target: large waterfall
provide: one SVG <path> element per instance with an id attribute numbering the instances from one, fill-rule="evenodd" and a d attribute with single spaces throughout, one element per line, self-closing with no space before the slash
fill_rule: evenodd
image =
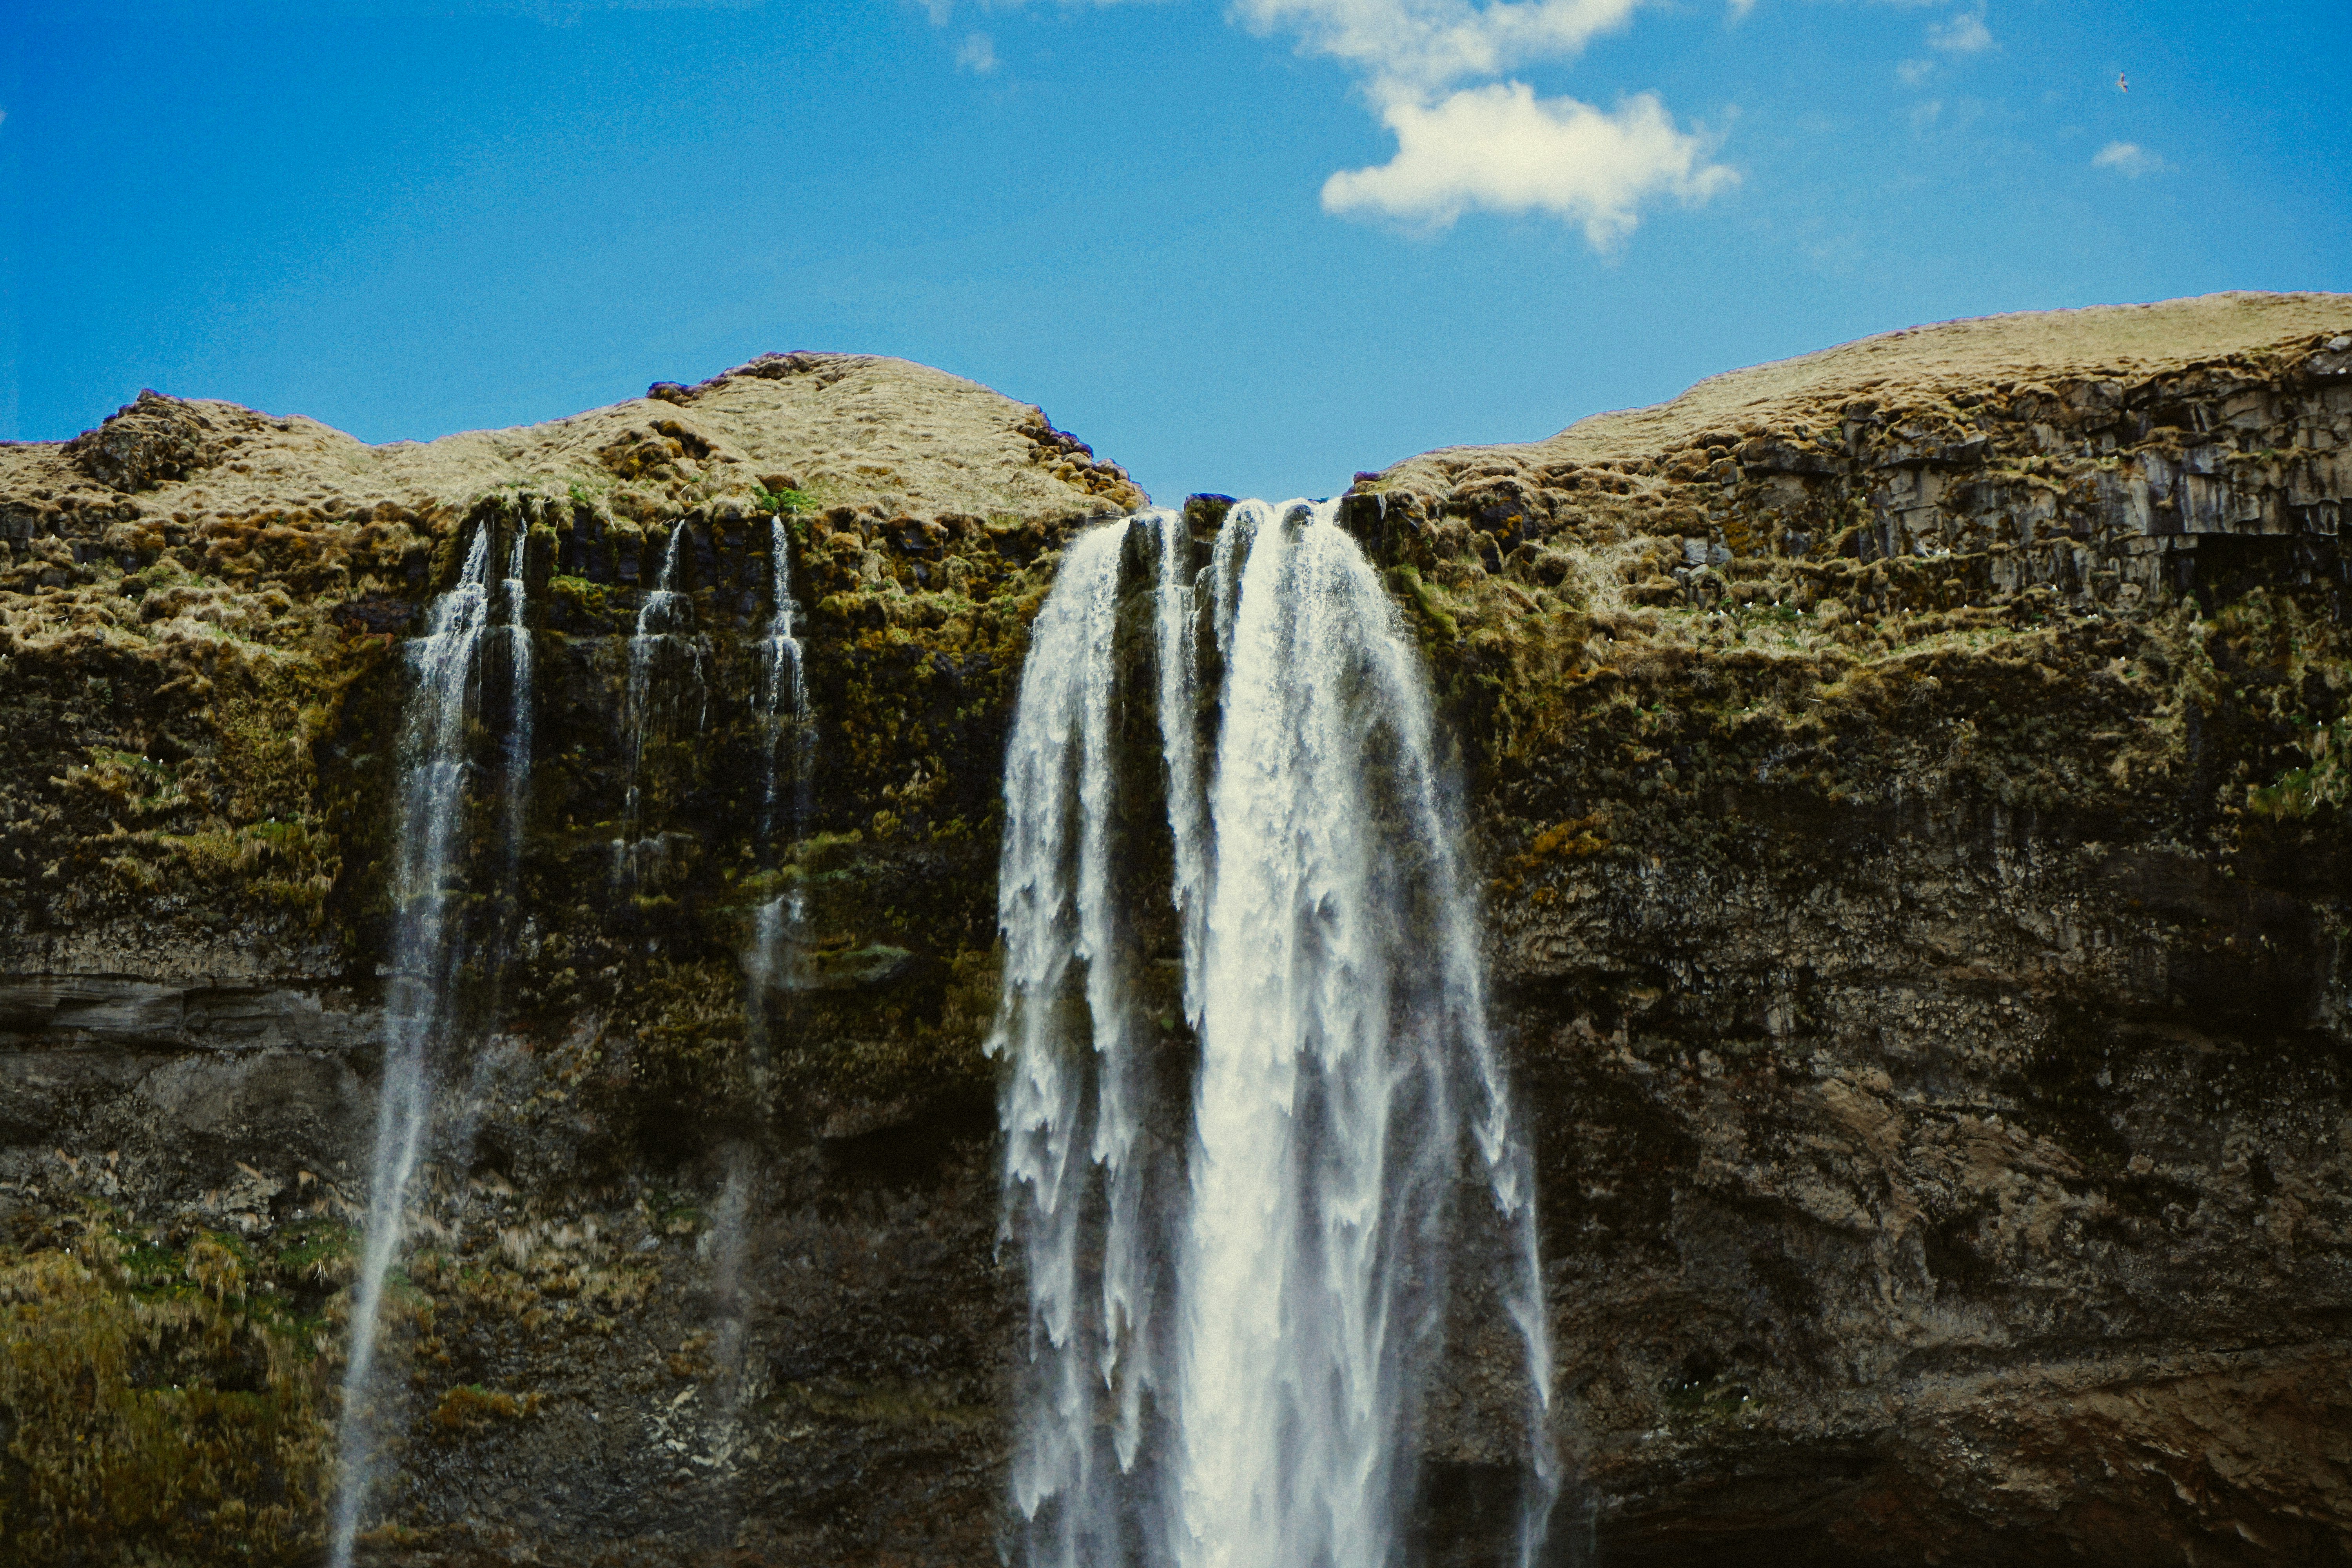
<path id="1" fill-rule="evenodd" d="M 530 763 L 530 653 L 523 599 L 523 536 L 518 526 L 508 575 L 499 584 L 503 605 L 494 606 L 490 566 L 493 528 L 487 521 L 476 528 L 455 585 L 432 603 L 425 634 L 405 646 L 411 681 L 399 738 L 394 896 L 395 908 L 384 1044 L 363 1246 L 354 1289 L 338 1446 L 341 1468 L 331 1548 L 333 1568 L 348 1568 L 360 1520 L 376 1469 L 379 1426 L 374 1373 L 385 1285 L 403 1237 L 404 1206 L 428 1121 L 432 1056 L 455 1024 L 455 990 L 465 948 L 458 931 L 467 775 L 473 767 L 467 731 L 482 705 L 481 650 L 495 606 L 508 635 L 509 695 L 501 820 L 510 876 L 518 848 Z"/>
<path id="2" fill-rule="evenodd" d="M 1532 1461 L 1520 1556 L 1538 1547 L 1555 1484 L 1543 1419 L 1550 1378 L 1528 1165 L 1490 1038 L 1456 814 L 1420 664 L 1393 606 L 1331 505 L 1242 503 L 1228 515 L 1204 567 L 1180 516 L 1155 512 L 1074 540 L 1034 630 L 1008 757 L 1000 913 L 1007 950 L 1004 999 L 992 1048 L 1011 1059 L 1005 1100 L 1007 1225 L 1025 1254 L 1031 1302 L 1022 1442 L 1012 1486 L 1025 1561 L 1038 1568 L 1381 1568 L 1398 1560 L 1415 1478 L 1420 1395 L 1445 1327 L 1451 1205 L 1467 1160 L 1482 1176 L 1510 1243 L 1502 1295 L 1527 1347 Z M 1159 711 L 1162 800 L 1148 800 L 1118 752 L 1119 713 L 1145 690 Z M 1189 1062 L 1171 1017 L 1154 1017 L 1145 932 L 1171 923 L 1183 1016 L 1198 1052 Z M 1165 845 L 1169 883 L 1155 893 L 1134 886 L 1146 841 Z M 1150 646 L 1157 679 L 1127 686 L 1115 649 Z M 1204 778 L 1201 699 L 1213 692 L 1213 747 Z M 1150 615 L 1149 638 L 1118 638 L 1129 613 Z"/>
<path id="3" fill-rule="evenodd" d="M 1028 1527 L 1027 1558 L 1039 1568 L 1089 1568 L 1149 1557 L 1162 1467 L 1157 1433 L 1146 1443 L 1147 1405 L 1163 1385 L 1159 1312 L 1165 1292 L 1146 1233 L 1172 1151 L 1149 1138 L 1142 1041 L 1150 1037 L 1117 922 L 1111 862 L 1113 651 L 1122 525 L 1083 534 L 1066 552 L 1059 579 L 1034 626 L 1006 765 L 1007 814 L 999 898 L 1006 951 L 1002 1012 L 990 1048 L 1013 1058 L 1004 1103 L 1008 1221 L 1025 1247 L 1031 1305 L 1024 1439 L 1013 1479 L 1014 1500 Z M 1100 1237 L 1099 1262 L 1085 1256 L 1086 1242 Z M 1074 1015 L 1072 991 L 1082 997 L 1082 1023 Z"/>

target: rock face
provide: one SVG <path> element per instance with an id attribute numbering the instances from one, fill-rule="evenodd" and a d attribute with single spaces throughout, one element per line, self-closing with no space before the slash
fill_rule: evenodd
<path id="1" fill-rule="evenodd" d="M 516 890 L 468 903 L 465 1006 L 392 1309 L 409 1434 L 365 1556 L 401 1563 L 994 1561 L 1019 1283 L 997 1255 L 993 1068 L 978 1049 L 992 1005 L 997 770 L 1027 629 L 1069 531 L 1141 495 L 1033 408 L 899 362 L 794 353 L 553 425 L 372 449 L 311 423 L 149 395 L 75 443 L 0 448 L 0 1563 L 312 1561 L 331 1483 L 330 1433 L 382 1032 L 397 642 L 478 527 L 522 540 L 535 650 L 536 758 Z M 1499 1010 L 1536 1136 L 1571 1494 L 1562 1549 L 1622 1563 L 2322 1563 L 2352 1558 L 2352 1023 L 2347 1022 L 2347 578 L 2335 533 L 2352 483 L 2352 299 L 2229 297 L 1923 328 L 1734 375 L 1528 447 L 1446 450 L 1360 478 L 1345 510 L 1420 635 L 1469 778 Z M 773 516 L 785 520 L 819 739 L 809 818 L 783 854 L 761 852 L 758 668 Z M 1484 1562 L 1512 1454 L 1480 1395 L 1506 1346 L 1465 1336 L 1441 1393 L 1421 1532 L 1432 1562 Z M 694 630 L 628 736 L 625 634 L 677 529 Z M 788 984 L 744 963 L 755 909 L 790 885 L 809 910 Z M 749 1305 L 741 1381 L 722 1374 L 734 1291 Z M 726 1234 L 746 1238 L 742 1279 L 719 1278 Z M 641 803 L 614 874 L 632 758 Z"/>
<path id="2" fill-rule="evenodd" d="M 924 367 L 856 356 L 790 355 L 555 425 L 373 449 L 313 424 L 149 395 L 74 444 L 0 448 L 0 696 L 10 740 L 0 778 L 0 1561 L 312 1561 L 321 1542 L 331 1423 L 383 1038 L 395 741 L 409 679 L 396 647 L 481 527 L 522 539 L 536 669 L 537 747 L 518 897 L 476 896 L 462 911 L 467 1026 L 443 1053 L 443 1105 L 392 1310 L 413 1408 L 395 1524 L 368 1549 L 418 1563 L 541 1550 L 550 1561 L 696 1562 L 737 1538 L 780 1562 L 986 1557 L 1001 1497 L 999 1387 L 1017 1299 L 995 1259 L 992 1081 L 977 1047 L 993 1004 L 994 773 L 1029 625 L 1067 531 L 1144 498 L 1038 411 Z M 768 754 L 758 704 L 777 516 L 785 520 L 820 735 L 808 829 L 781 866 L 756 849 Z M 746 1296 L 761 1304 L 740 1421 L 713 1408 L 713 1235 L 727 1152 L 753 1145 Z M 810 913 L 792 994 L 764 999 L 773 1049 L 752 1060 L 743 960 L 756 906 L 797 880 Z M 691 627 L 656 667 L 640 745 L 628 734 L 626 636 L 677 531 Z M 487 803 L 465 825 L 478 867 L 499 827 Z"/>
<path id="3" fill-rule="evenodd" d="M 1715 380 L 1665 408 L 1593 420 L 1538 446 L 1434 453 L 1364 482 L 1360 511 L 1454 645 L 1435 655 L 1469 735 L 1493 885 L 1493 952 L 1536 1115 L 1561 1359 L 1595 1531 L 1606 1561 L 2336 1562 L 2352 1546 L 2352 1392 L 2344 1380 L 2352 1274 L 2345 924 L 2346 573 L 2336 533 L 2352 472 L 2352 300 L 2228 297 L 2153 308 L 1932 327 Z"/>

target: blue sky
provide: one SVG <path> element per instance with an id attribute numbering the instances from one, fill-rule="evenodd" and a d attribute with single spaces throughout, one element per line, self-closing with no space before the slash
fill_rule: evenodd
<path id="1" fill-rule="evenodd" d="M 1847 0 L 1189 0 L 1110 5 L 841 0 L 831 5 L 534 0 L 14 0 L 0 62 L 0 437 L 58 438 L 90 426 L 143 385 L 316 416 L 373 441 L 544 419 L 793 347 L 889 353 L 935 363 L 1042 405 L 1166 500 L 1199 488 L 1271 495 L 1333 492 L 1364 469 L 1442 443 L 1539 437 L 1590 412 L 1657 400 L 1706 374 L 1927 320 L 2250 288 L 2352 289 L 2351 5 Z"/>

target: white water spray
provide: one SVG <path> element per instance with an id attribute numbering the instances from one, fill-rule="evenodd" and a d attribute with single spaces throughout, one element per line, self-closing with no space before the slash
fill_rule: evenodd
<path id="1" fill-rule="evenodd" d="M 1420 1395 L 1444 1329 L 1452 1197 L 1465 1159 L 1475 1158 L 1513 1241 L 1507 1305 L 1527 1343 L 1535 1473 L 1520 1535 L 1523 1562 L 1538 1549 L 1556 1482 L 1544 1426 L 1550 1374 L 1526 1150 L 1515 1134 L 1491 1038 L 1456 819 L 1419 659 L 1377 577 L 1328 505 L 1242 504 L 1226 519 L 1199 586 L 1181 520 L 1158 513 L 1076 539 L 1034 629 L 1008 759 L 1000 914 L 1007 947 L 1004 1005 L 992 1048 L 1006 1057 L 1007 1225 L 1026 1253 L 1031 1306 L 1023 1439 L 1013 1479 L 1024 1559 L 1034 1568 L 1382 1568 L 1402 1558 L 1402 1510 L 1415 1481 Z M 1108 833 L 1119 811 L 1112 745 L 1119 555 L 1127 528 L 1150 528 L 1160 549 L 1151 616 L 1186 1012 L 1199 1032 L 1192 1139 L 1179 1176 L 1143 1134 L 1151 1083 Z M 1194 732 L 1202 586 L 1223 675 L 1213 777 L 1203 785 Z"/>
<path id="2" fill-rule="evenodd" d="M 1011 1059 L 1005 1099 L 1007 1228 L 1024 1247 L 1031 1296 L 1023 1396 L 1027 1418 L 1011 1483 L 1024 1528 L 1024 1559 L 1036 1568 L 1088 1568 L 1133 1561 L 1150 1539 L 1152 1471 L 1140 1475 L 1147 1397 L 1158 1384 L 1150 1325 L 1158 1303 L 1140 1239 L 1151 1191 L 1139 1146 L 1136 1007 L 1111 923 L 1112 650 L 1121 527 L 1082 534 L 1066 552 L 1059 579 L 1033 628 L 1006 766 L 1007 816 L 998 901 L 1006 946 L 1003 1006 L 990 1049 Z M 1099 1259 L 1088 1256 L 1087 1237 L 1099 1237 Z"/>
<path id="3" fill-rule="evenodd" d="M 467 719 L 478 689 L 477 656 L 488 616 L 490 528 L 485 524 L 475 532 L 457 584 L 430 607 L 427 632 L 404 648 L 414 679 L 399 742 L 397 847 L 393 889 L 396 906 L 384 1048 L 364 1242 L 353 1299 L 339 1439 L 341 1472 L 330 1558 L 334 1568 L 349 1568 L 359 1520 L 377 1466 L 378 1424 L 370 1404 L 384 1285 L 402 1240 L 404 1203 L 420 1149 L 428 1107 L 428 1053 L 447 1028 L 459 945 L 450 927 L 457 841 L 464 813 Z"/>
<path id="4" fill-rule="evenodd" d="M 1198 723 L 1199 609 L 1192 571 L 1193 551 L 1186 521 L 1180 512 L 1160 510 L 1138 521 L 1155 531 L 1160 568 L 1155 590 L 1154 620 L 1158 710 L 1160 721 L 1171 846 L 1171 898 L 1180 916 L 1184 1010 L 1187 1025 L 1197 1031 L 1202 1020 L 1202 978 L 1209 891 L 1208 823 Z"/>

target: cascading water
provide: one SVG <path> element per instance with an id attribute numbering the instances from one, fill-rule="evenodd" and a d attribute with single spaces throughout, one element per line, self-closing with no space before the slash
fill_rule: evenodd
<path id="1" fill-rule="evenodd" d="M 765 761 L 761 842 L 771 859 L 779 838 L 798 834 L 806 817 L 814 739 L 802 647 L 797 638 L 799 607 L 792 593 L 789 533 L 781 514 L 771 521 L 772 611 L 763 647 L 760 702 Z M 802 879 L 795 878 L 782 895 L 761 904 L 757 919 L 754 962 L 759 990 L 777 978 L 785 950 L 798 943 L 804 917 L 805 895 Z"/>
<path id="2" fill-rule="evenodd" d="M 792 591 L 789 534 L 782 516 L 771 520 L 772 608 L 766 637 L 762 639 L 759 703 L 764 759 L 760 843 L 765 868 L 775 869 L 778 846 L 801 833 L 806 819 L 815 735 L 797 631 L 800 611 Z M 785 971 L 804 933 L 805 894 L 802 879 L 794 877 L 782 893 L 763 900 L 755 912 L 749 962 L 749 1016 L 754 1085 L 764 1089 L 769 1062 L 769 990 L 793 978 Z M 720 1250 L 735 1245 L 721 1235 Z M 730 1165 L 730 1186 L 738 1180 Z"/>
<path id="3" fill-rule="evenodd" d="M 1244 519 L 1248 558 L 1232 605 L 1221 740 L 1210 805 L 1217 871 L 1209 910 L 1192 1189 L 1180 1268 L 1182 1300 L 1178 1380 L 1183 1505 L 1175 1557 L 1202 1566 L 1387 1563 L 1398 1550 L 1394 1501 L 1406 1491 L 1417 1382 L 1440 1332 L 1445 1215 L 1465 1132 L 1482 1158 L 1499 1209 L 1520 1224 L 1523 1295 L 1535 1285 L 1529 1183 L 1486 1026 L 1482 975 L 1423 672 L 1380 581 L 1327 504 L 1278 516 L 1254 507 Z M 1522 1304 L 1538 1390 L 1547 1384 L 1538 1311 Z"/>
<path id="4" fill-rule="evenodd" d="M 1038 1568 L 1382 1568 L 1402 1555 L 1401 1504 L 1413 1490 L 1419 1396 L 1444 1328 L 1450 1203 L 1466 1154 L 1475 1153 L 1510 1238 L 1509 1308 L 1527 1345 L 1535 1475 L 1520 1533 L 1523 1561 L 1538 1551 L 1555 1484 L 1544 1422 L 1550 1374 L 1528 1170 L 1490 1038 L 1456 819 L 1421 668 L 1399 616 L 1331 506 L 1241 504 L 1226 519 L 1200 584 L 1182 521 L 1160 512 L 1076 538 L 1034 629 L 1008 757 L 1000 914 L 1006 944 L 1004 1002 L 991 1048 L 1011 1059 L 1005 1100 L 1007 1226 L 1025 1250 L 1031 1302 L 1024 1430 L 1012 1485 L 1025 1561 Z M 1169 1108 L 1139 986 L 1135 913 L 1112 877 L 1114 824 L 1134 822 L 1113 753 L 1122 546 L 1130 529 L 1147 530 L 1159 557 L 1150 613 L 1184 1013 L 1198 1033 L 1189 1147 L 1150 1135 Z M 1222 689 L 1212 776 L 1203 782 L 1194 721 L 1206 654 L 1195 635 L 1204 586 Z"/>
<path id="5" fill-rule="evenodd" d="M 330 1558 L 335 1568 L 349 1568 L 360 1517 L 374 1474 L 378 1433 L 371 1402 L 385 1283 L 402 1241 L 405 1202 L 422 1144 L 429 1106 L 431 1050 L 453 1026 L 453 990 L 464 950 L 454 918 L 468 769 L 467 724 L 480 700 L 479 653 L 491 617 L 491 528 L 486 523 L 476 531 L 455 585 L 430 605 L 426 632 L 405 647 L 412 682 L 399 740 L 394 931 L 384 1048 L 363 1247 L 353 1296 L 339 1441 L 341 1473 Z M 529 774 L 530 666 L 520 568 L 522 543 L 518 536 L 505 590 L 511 700 L 503 816 L 511 840 L 520 825 Z"/>
<path id="6" fill-rule="evenodd" d="M 788 527 L 781 515 L 772 521 L 771 549 L 772 610 L 761 649 L 759 705 L 765 764 L 759 839 L 766 869 L 774 870 L 780 844 L 801 831 L 807 816 L 814 732 L 797 630 L 800 608 L 793 596 Z M 728 1143 L 722 1157 L 726 1173 L 710 1235 L 715 1362 L 719 1373 L 710 1449 L 714 1461 L 724 1465 L 736 1451 L 740 1414 L 751 1391 L 746 1353 L 751 1309 L 744 1286 L 751 1211 L 759 1182 L 755 1147 L 740 1138 Z M 757 910 L 747 963 L 749 1044 L 754 1094 L 765 1094 L 769 1079 L 772 1026 L 768 992 L 781 982 L 790 984 L 785 957 L 802 942 L 804 926 L 804 894 L 796 878 L 784 893 L 763 900 Z M 730 1521 L 716 1515 L 710 1521 L 715 1543 Z"/>
<path id="7" fill-rule="evenodd" d="M 1006 766 L 1007 815 L 999 900 L 1006 948 L 1003 1007 L 990 1049 L 1012 1059 L 1005 1100 L 1007 1222 L 1024 1245 L 1030 1295 L 1025 1431 L 1012 1479 L 1014 1501 L 1025 1523 L 1024 1558 L 1037 1568 L 1085 1568 L 1126 1563 L 1146 1552 L 1155 1500 L 1156 1445 L 1143 1442 L 1148 1397 L 1160 1385 L 1152 1330 L 1158 1281 L 1143 1269 L 1142 1226 L 1150 1190 L 1141 1148 L 1134 1044 L 1139 1022 L 1111 900 L 1113 636 L 1122 527 L 1082 534 L 1066 552 L 1059 578 L 1033 628 Z M 1100 1265 L 1090 1266 L 1085 1243 L 1100 1237 Z M 1076 1023 L 1072 1001 L 1082 999 L 1085 1025 Z"/>
<path id="8" fill-rule="evenodd" d="M 532 744 L 532 663 L 531 633 L 527 622 L 526 566 L 528 531 L 518 526 L 509 547 L 507 574 L 500 584 L 503 600 L 502 626 L 507 635 L 511 691 L 511 719 L 507 742 L 502 815 L 509 884 L 516 882 L 524 837 Z"/>
<path id="9" fill-rule="evenodd" d="M 529 625 L 526 569 L 528 530 L 519 522 L 509 548 L 506 574 L 499 585 L 502 605 L 500 618 L 508 660 L 509 721 L 502 762 L 501 819 L 504 856 L 502 885 L 508 900 L 499 949 L 501 959 L 511 959 L 527 926 L 521 892 L 520 867 L 527 826 L 533 743 L 532 633 Z"/>
<path id="10" fill-rule="evenodd" d="M 638 854 L 637 832 L 641 807 L 641 774 L 646 742 L 653 720 L 649 711 L 655 663 L 662 649 L 692 621 L 692 598 L 673 587 L 681 553 L 690 530 L 683 521 L 672 528 L 655 584 L 643 600 L 627 646 L 628 665 L 624 721 L 628 737 L 629 753 L 623 804 L 621 836 L 614 841 L 614 873 L 616 879 L 636 875 Z M 700 649 L 695 648 L 695 671 L 698 683 L 701 672 Z"/>
<path id="11" fill-rule="evenodd" d="M 1171 847 L 1171 898 L 1181 920 L 1184 1014 L 1188 1026 L 1197 1031 L 1202 1022 L 1202 965 L 1208 908 L 1207 810 L 1197 723 L 1198 608 L 1192 574 L 1192 543 L 1182 514 L 1161 510 L 1146 515 L 1143 525 L 1153 530 L 1160 565 L 1154 598 L 1154 646 Z"/>

